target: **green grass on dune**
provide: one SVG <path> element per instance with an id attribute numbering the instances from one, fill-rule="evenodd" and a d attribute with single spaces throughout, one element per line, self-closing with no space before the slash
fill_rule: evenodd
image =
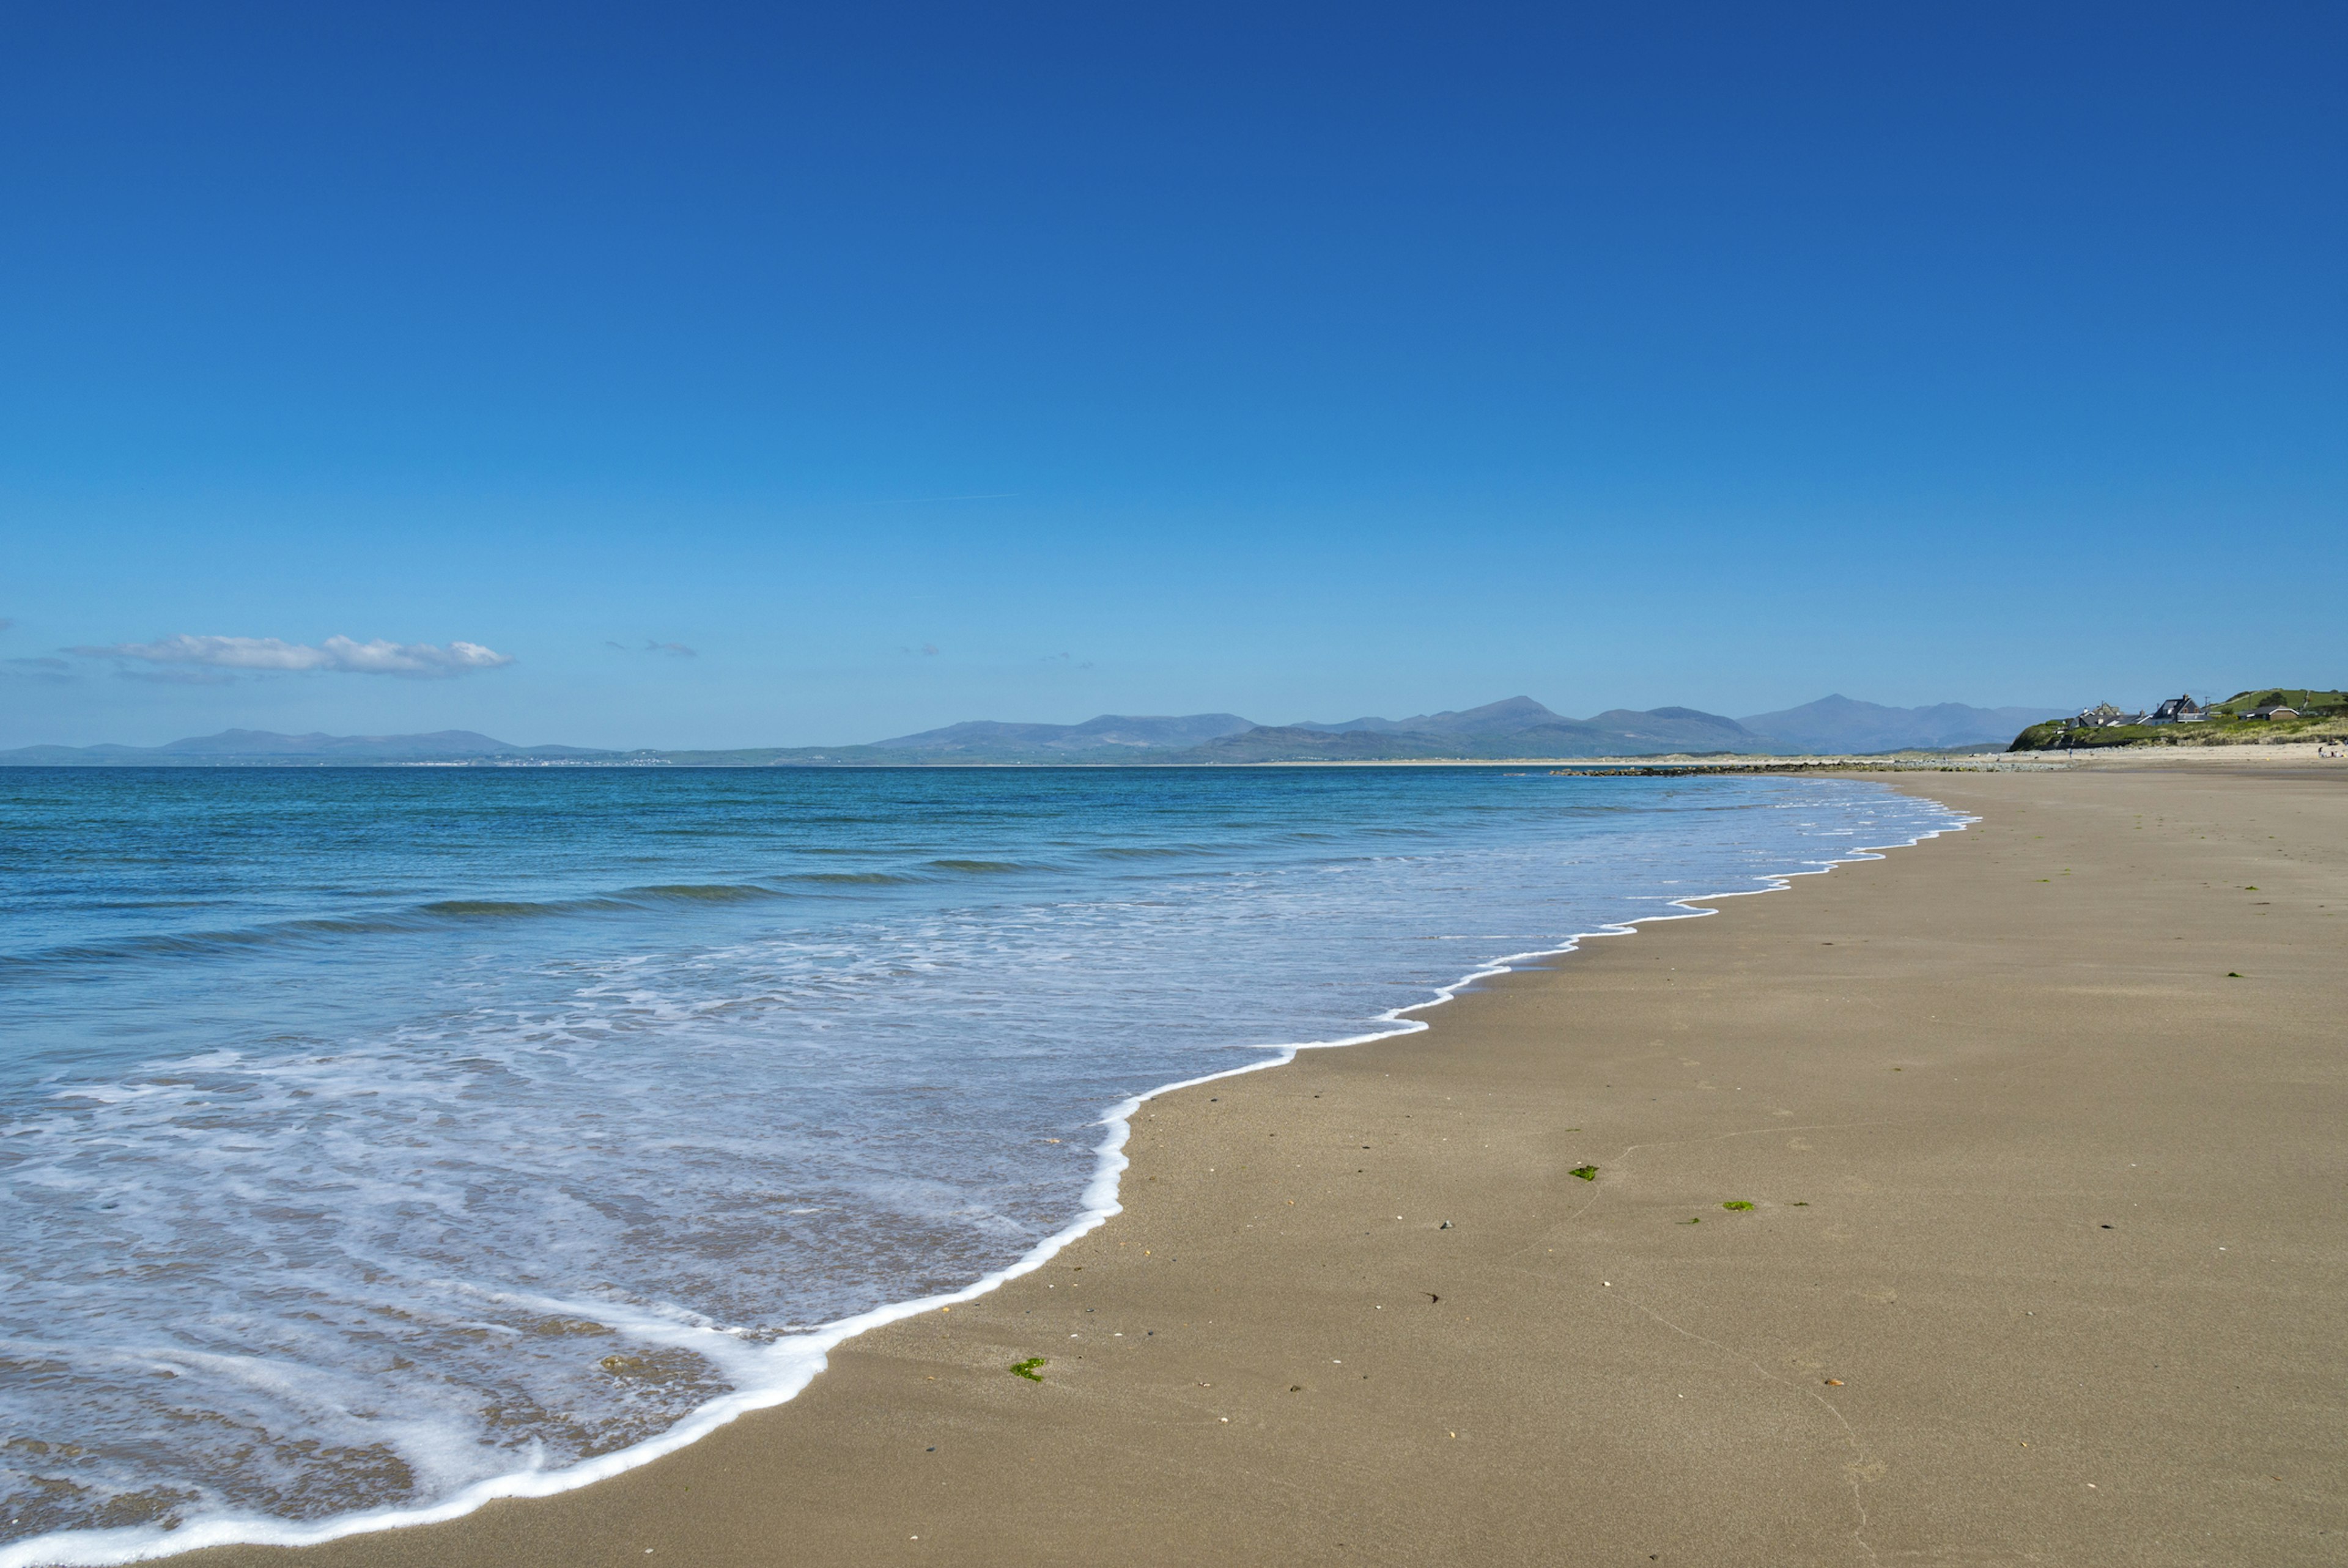
<path id="1" fill-rule="evenodd" d="M 2098 749 L 2138 745 L 2182 747 L 2348 739 L 2348 693 L 2340 690 L 2268 688 L 2243 692 L 2207 706 L 2208 719 L 2190 723 L 2066 730 L 2059 720 L 2025 728 L 2008 748 L 2012 752 Z M 2263 720 L 2243 717 L 2254 709 L 2284 705 L 2300 711 L 2297 718 Z"/>

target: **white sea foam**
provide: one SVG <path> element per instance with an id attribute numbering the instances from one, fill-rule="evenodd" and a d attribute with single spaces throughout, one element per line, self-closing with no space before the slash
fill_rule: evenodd
<path id="1" fill-rule="evenodd" d="M 1041 1264 L 1120 1210 L 1117 1191 L 1132 1116 L 1153 1095 L 1292 1061 L 1299 1051 L 1359 1043 L 1426 1028 L 1416 1015 L 1514 967 L 1564 953 L 1588 937 L 1629 934 L 1640 923 L 1709 913 L 1690 905 L 1783 886 L 1787 878 L 1871 853 L 1855 846 L 1874 832 L 1883 844 L 1911 843 L 1959 824 L 1951 813 L 1860 786 L 1824 796 L 1814 784 L 1807 789 L 1716 792 L 1708 798 L 1747 813 L 1797 813 L 1801 831 L 1755 834 L 1755 859 L 1710 868 L 1715 877 L 1738 869 L 1758 885 L 1700 896 L 1678 892 L 1687 880 L 1660 872 L 1695 869 L 1701 859 L 1666 832 L 1640 850 L 1653 864 L 1635 876 L 1623 863 L 1609 863 L 1601 873 L 1623 917 L 1599 920 L 1582 931 L 1493 955 L 1505 932 L 1466 938 L 1455 930 L 1412 928 L 1407 941 L 1469 942 L 1487 950 L 1469 973 L 1445 985 L 1383 979 L 1418 996 L 1362 1015 L 1365 1027 L 1283 1045 L 1217 1043 L 1211 1030 L 1229 1028 L 1220 1019 L 1179 1050 L 1147 1059 L 1166 1064 L 1238 1048 L 1248 1060 L 1122 1097 L 1094 1124 L 1107 1131 L 1092 1149 L 1088 1173 L 1046 1163 L 1037 1194 L 973 1205 L 992 1175 L 1037 1187 L 1039 1178 L 999 1161 L 958 1183 L 886 1159 L 816 1122 L 770 1133 L 685 1136 L 675 1119 L 583 1138 L 594 1163 L 652 1153 L 707 1168 L 724 1184 L 756 1183 L 806 1158 L 860 1161 L 860 1177 L 831 1194 L 833 1204 L 880 1204 L 897 1222 L 890 1234 L 952 1239 L 957 1258 L 996 1255 L 966 1271 L 967 1285 L 907 1294 L 891 1304 L 847 1312 L 813 1328 L 793 1328 L 787 1301 L 781 1317 L 753 1310 L 748 1280 L 716 1278 L 712 1259 L 741 1258 L 740 1252 L 677 1253 L 692 1290 L 566 1289 L 563 1283 L 593 1280 L 596 1270 L 557 1267 L 572 1231 L 594 1232 L 607 1193 L 574 1192 L 524 1211 L 512 1237 L 551 1255 L 486 1283 L 479 1257 L 443 1247 L 439 1260 L 472 1266 L 433 1273 L 434 1250 L 412 1225 L 357 1236 L 334 1232 L 338 1249 L 309 1265 L 307 1301 L 331 1304 L 355 1336 L 295 1332 L 283 1313 L 233 1298 L 212 1336 L 240 1348 L 237 1353 L 210 1352 L 184 1342 L 99 1346 L 82 1354 L 198 1378 L 201 1391 L 252 1428 L 279 1431 L 296 1422 L 305 1434 L 396 1454 L 416 1499 L 303 1518 L 239 1507 L 232 1498 L 209 1494 L 176 1526 L 57 1530 L 0 1547 L 0 1567 L 129 1562 L 230 1542 L 294 1544 L 456 1517 L 493 1498 L 540 1496 L 584 1485 L 670 1452 L 745 1412 L 787 1401 L 819 1370 L 830 1348 L 874 1326 L 978 1296 Z M 1200 894 L 1199 884 L 1150 883 L 1138 887 L 1056 887 L 1041 901 L 969 907 L 926 905 L 878 918 L 862 914 L 819 931 L 751 933 L 737 940 L 598 955 L 565 950 L 549 962 L 562 974 L 574 1005 L 566 1014 L 471 1006 L 414 1020 L 392 1040 L 421 1050 L 421 1066 L 377 1047 L 339 1055 L 315 1049 L 271 1056 L 248 1049 L 201 1049 L 175 1059 L 169 1071 L 118 1075 L 116 1081 L 53 1085 L 52 1105 L 71 1102 L 114 1118 L 102 1132 L 117 1140 L 180 1139 L 230 1085 L 242 1099 L 232 1135 L 205 1147 L 192 1168 L 209 1184 L 193 1194 L 214 1201 L 258 1180 L 252 1159 L 290 1156 L 337 1174 L 354 1208 L 373 1213 L 384 1205 L 458 1225 L 481 1214 L 480 1199 L 459 1180 L 435 1178 L 428 1167 L 458 1148 L 435 1131 L 510 1100 L 521 1105 L 514 1119 L 537 1142 L 513 1157 L 512 1171 L 563 1167 L 564 1151 L 552 1147 L 550 1116 L 580 1114 L 579 1089 L 596 1100 L 629 1101 L 677 1084 L 673 1061 L 613 1059 L 611 1041 L 651 1039 L 673 1046 L 718 1020 L 815 1020 L 786 1061 L 845 1078 L 851 1089 L 871 1090 L 872 1063 L 823 1039 L 854 1033 L 851 1020 L 870 1018 L 876 995 L 911 985 L 916 1011 L 951 997 L 944 1025 L 951 1030 L 1027 1009 L 1064 1003 L 1078 1011 L 1072 1039 L 1084 1036 L 1083 991 L 1064 983 L 1067 975 L 1116 969 L 1117 942 L 1132 943 L 1138 930 L 1191 942 L 1201 952 L 1266 920 L 1281 921 L 1426 896 L 1427 876 L 1394 874 L 1395 856 L 1311 861 L 1307 877 L 1354 878 L 1339 894 L 1279 885 L 1287 869 L 1256 861 L 1220 865 L 1208 877 L 1244 888 L 1238 919 L 1210 918 L 1196 928 L 1165 923 L 1163 911 Z M 460 1348 L 483 1337 L 509 1348 L 561 1341 L 573 1331 L 648 1360 L 673 1351 L 701 1370 L 683 1378 L 682 1391 L 702 1390 L 682 1409 L 673 1400 L 634 1419 L 618 1406 L 602 1430 L 652 1422 L 658 1429 L 602 1452 L 562 1454 L 562 1441 L 592 1440 L 556 1422 L 521 1446 L 483 1445 L 471 1377 L 482 1376 Z M 1169 952 L 1192 950 L 1170 939 L 1149 950 L 1117 996 L 1147 999 L 1138 1009 L 1110 1009 L 1119 1026 L 1168 1028 L 1219 992 L 1220 968 L 1203 960 L 1199 972 L 1169 972 Z M 423 1323 L 420 1340 L 446 1357 L 437 1378 L 400 1378 L 393 1388 L 403 1408 L 386 1411 L 384 1378 L 350 1350 L 385 1321 Z M 78 1211 L 127 1192 L 63 1158 L 20 1161 L 14 1176 L 69 1200 Z M 1343 934 L 1330 936 L 1323 962 L 1290 977 L 1290 983 L 1337 988 L 1336 1016 L 1343 1016 L 1344 998 L 1367 995 L 1357 977 L 1347 989 L 1343 966 L 1349 958 L 1392 961 L 1406 949 L 1372 942 L 1354 953 Z M 1416 865 L 1469 889 L 1457 912 L 1495 906 L 1476 897 L 1475 879 L 1491 870 L 1465 850 L 1437 843 Z M 1004 1104 L 987 1079 L 956 1084 L 949 1070 L 932 1089 L 944 1104 L 1001 1114 Z M 355 1124 L 321 1128 L 304 1120 L 316 1101 L 340 1103 L 359 1093 L 392 1109 Z M 78 1115 L 58 1118 L 53 1111 L 18 1121 L 17 1131 L 45 1131 L 52 1143 L 88 1138 L 94 1128 Z M 1016 1031 L 994 1042 L 996 1069 L 1007 1062 L 1015 1086 L 1024 1070 L 1061 1059 L 1020 1050 Z M 167 1206 L 125 1222 L 171 1241 L 189 1215 Z M 517 1075 L 517 1063 L 535 1063 L 541 1055 L 564 1065 L 557 1093 Z M 1122 1065 L 1113 1055 L 1084 1062 L 1064 1091 L 1072 1095 Z M 347 1259 L 382 1269 L 388 1285 L 376 1298 L 352 1286 Z M 889 1271 L 873 1264 L 850 1283 L 853 1289 L 887 1290 Z M 383 1149 L 403 1127 L 417 1143 L 413 1156 L 386 1160 Z M 468 1141 L 464 1178 L 478 1183 L 492 1172 Z M 1056 1208 L 1060 1216 L 1040 1238 L 1026 1216 Z M 0 1352 L 20 1361 L 45 1348 L 21 1339 Z M 991 1012 L 972 989 L 973 976 L 999 993 Z M 825 1213 L 832 1204 L 799 1204 L 781 1211 L 792 1216 Z M 548 1360 L 544 1374 L 559 1390 L 569 1363 Z M 1604 855 L 1580 854 L 1586 875 L 1601 877 Z M 266 1200 L 282 1198 L 283 1183 L 263 1181 L 255 1190 Z M 970 968 L 972 952 L 987 952 L 1006 962 Z M 901 1257 L 899 1272 L 931 1273 L 921 1259 Z M 1073 1179 L 1058 1199 L 1049 1190 L 1061 1171 Z M 1156 991 L 1131 989 L 1137 977 L 1164 982 Z M 798 959 L 819 961 L 776 964 L 777 945 Z M 239 1281 L 224 1277 L 216 1286 L 232 1298 Z M 1561 866 L 1543 861 L 1539 876 L 1559 876 Z M 1129 915 L 1136 907 L 1153 911 L 1138 927 Z M 822 1299 L 822 1289 L 802 1287 L 807 1300 Z M 753 1251 L 754 1260 L 771 1264 L 778 1255 Z M 457 988 L 486 982 L 458 975 Z M 892 1020 L 907 1013 L 899 995 Z M 616 1186 L 631 1194 L 624 1171 Z M 1314 940 L 1309 925 L 1295 938 Z"/>

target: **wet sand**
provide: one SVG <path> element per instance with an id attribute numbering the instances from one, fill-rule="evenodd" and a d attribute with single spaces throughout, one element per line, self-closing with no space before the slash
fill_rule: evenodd
<path id="1" fill-rule="evenodd" d="M 582 1491 L 298 1552 L 226 1548 L 180 1561 L 283 1568 L 691 1563 L 2309 1563 L 2348 1561 L 2348 769 L 2170 764 L 1900 780 L 1984 819 L 1970 831 L 1584 950 L 1430 1012 L 1431 1030 L 1166 1097 L 1138 1118 L 1122 1216 L 985 1300 L 894 1325 L 853 1342 L 805 1394 L 651 1466 Z"/>

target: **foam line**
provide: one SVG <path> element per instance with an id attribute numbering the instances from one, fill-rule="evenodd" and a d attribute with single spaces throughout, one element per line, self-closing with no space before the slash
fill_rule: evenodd
<path id="1" fill-rule="evenodd" d="M 891 1304 L 776 1342 L 747 1358 L 741 1340 L 721 1330 L 664 1320 L 649 1337 L 695 1348 L 729 1370 L 765 1361 L 771 1380 L 709 1401 L 658 1437 L 558 1470 L 529 1469 L 474 1483 L 438 1504 L 365 1511 L 304 1524 L 260 1515 L 213 1515 L 169 1531 L 152 1526 L 56 1532 L 0 1547 L 0 1568 L 108 1568 L 221 1545 L 309 1546 L 356 1534 L 454 1521 L 495 1500 L 546 1497 L 593 1484 L 684 1449 L 744 1414 L 788 1402 L 825 1368 L 829 1350 L 876 1327 L 988 1295 L 1006 1282 L 1034 1272 L 1067 1246 L 1122 1212 L 1118 1178 L 1130 1163 L 1123 1153 L 1136 1112 L 1153 1099 L 1182 1090 L 1288 1064 L 1304 1050 L 1344 1048 L 1423 1031 L 1432 1025 L 1413 1016 L 1452 1000 L 1467 989 L 1536 961 L 1570 955 L 1587 940 L 1635 934 L 1639 925 L 1715 915 L 1700 905 L 1786 890 L 1796 876 L 1824 876 L 1840 865 L 1879 858 L 1979 821 L 1931 801 L 1950 816 L 1947 825 L 1891 845 L 1859 846 L 1807 869 L 1768 874 L 1762 887 L 1659 899 L 1676 912 L 1641 917 L 1570 937 L 1560 945 L 1494 959 L 1421 1001 L 1390 1009 L 1373 1020 L 1385 1027 L 1345 1038 L 1272 1046 L 1262 1061 L 1165 1084 L 1119 1102 L 1097 1123 L 1107 1128 L 1077 1218 L 1010 1265 L 955 1290 Z M 608 1316 L 612 1304 L 598 1302 L 592 1309 Z"/>

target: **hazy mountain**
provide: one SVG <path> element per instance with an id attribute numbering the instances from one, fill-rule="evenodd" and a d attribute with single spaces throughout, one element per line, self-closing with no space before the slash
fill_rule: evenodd
<path id="1" fill-rule="evenodd" d="M 1373 717 L 1326 725 L 1305 721 L 1287 728 L 1334 733 L 1365 731 L 1385 733 L 1440 734 L 1457 735 L 1518 733 L 1547 723 L 1570 723 L 1534 700 L 1521 695 L 1468 710 L 1417 715 L 1397 721 Z"/>
<path id="2" fill-rule="evenodd" d="M 180 739 L 154 749 L 172 753 L 211 756 L 296 755 L 342 755 L 360 757 L 472 756 L 518 752 L 520 748 L 470 731 L 446 731 L 424 734 L 385 736 L 333 736 L 323 733 L 294 735 L 232 728 L 214 735 Z"/>
<path id="3" fill-rule="evenodd" d="M 1748 730 L 1801 751 L 1828 753 L 1865 753 L 1902 749 L 1935 749 L 1981 743 L 2007 743 L 2026 726 L 2060 715 L 2060 711 L 2024 707 L 1980 708 L 1952 702 L 1915 708 L 1889 707 L 1834 694 L 1794 709 L 1749 716 L 1739 722 Z"/>
<path id="4" fill-rule="evenodd" d="M 1671 706 L 1647 711 L 1610 710 L 1586 721 L 1585 724 L 1637 744 L 1624 754 L 1638 751 L 1756 751 L 1768 749 L 1761 738 L 1732 718 L 1683 707 Z"/>
<path id="5" fill-rule="evenodd" d="M 1292 724 L 1275 727 L 1302 732 L 1341 733 L 1358 732 L 1374 733 L 1395 733 L 1406 727 L 1402 723 L 1376 717 L 1365 717 L 1341 723 L 1328 723 L 1312 721 L 1300 721 Z"/>
<path id="6" fill-rule="evenodd" d="M 870 743 L 871 751 L 905 753 L 922 761 L 1099 760 L 1147 751 L 1179 749 L 1256 727 L 1253 722 L 1227 712 L 1175 717 L 1105 715 L 1074 725 L 973 721 Z"/>
<path id="7" fill-rule="evenodd" d="M 1463 755 L 1462 744 L 1457 738 L 1359 729 L 1347 730 L 1296 725 L 1256 727 L 1241 733 L 1223 736 L 1159 760 L 1189 764 L 1230 764 L 1262 762 L 1392 760 Z"/>
<path id="8" fill-rule="evenodd" d="M 1612 710 L 1586 721 L 1568 720 L 1529 698 L 1519 697 L 1465 711 L 1420 715 L 1401 721 L 1364 720 L 1343 726 L 1313 724 L 1260 728 L 1211 740 L 1169 761 L 1199 762 L 1411 759 L 1416 758 L 1556 758 L 1766 750 L 1767 743 L 1731 719 L 1676 706 L 1651 711 Z"/>
<path id="9" fill-rule="evenodd" d="M 384 736 L 290 735 L 246 729 L 179 740 L 161 746 L 37 746 L 0 753 L 0 765 L 354 765 L 428 762 L 564 761 L 660 761 L 684 765 L 904 765 L 922 764 L 1237 763 L 1263 761 L 1560 758 L 1722 753 L 1863 753 L 2007 742 L 2026 726 L 2057 714 L 2036 708 L 1981 709 L 1951 702 L 1916 709 L 1891 708 L 1833 695 L 1802 707 L 1737 720 L 1684 707 L 1607 711 L 1586 720 L 1570 719 L 1523 695 L 1473 708 L 1409 716 L 1264 726 L 1229 712 L 1169 717 L 1105 714 L 1075 725 L 973 721 L 860 745 L 629 753 L 557 745 L 520 746 L 468 730 Z"/>
<path id="10" fill-rule="evenodd" d="M 35 764 L 191 765 L 248 764 L 321 764 L 469 760 L 495 757 L 538 758 L 615 756 L 620 753 L 562 746 L 522 747 L 472 732 L 447 731 L 425 734 L 374 736 L 289 735 L 270 732 L 232 729 L 212 735 L 181 739 L 154 748 L 103 744 L 87 747 L 37 746 L 0 753 L 0 764 Z"/>

